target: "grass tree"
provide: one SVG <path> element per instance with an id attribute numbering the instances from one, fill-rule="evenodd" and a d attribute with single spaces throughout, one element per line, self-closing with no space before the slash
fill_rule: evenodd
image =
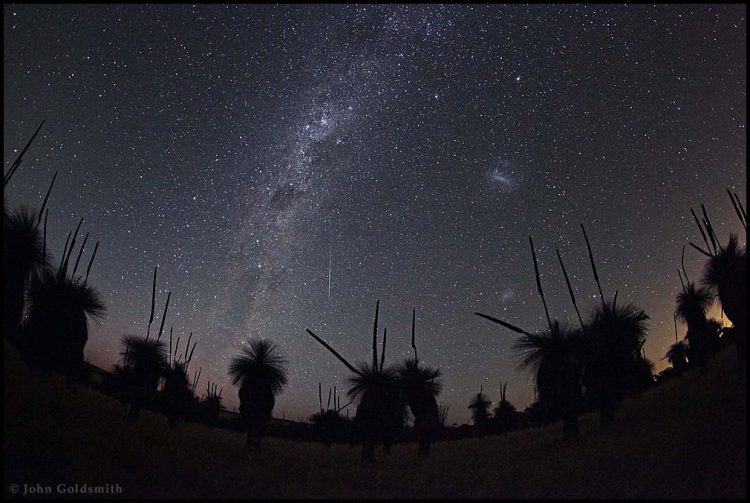
<path id="1" fill-rule="evenodd" d="M 428 457 L 431 450 L 431 443 L 440 424 L 439 409 L 436 399 L 442 388 L 441 382 L 437 380 L 440 375 L 439 369 L 434 369 L 428 366 L 420 366 L 418 361 L 413 358 L 408 358 L 396 368 L 399 386 L 414 418 L 414 431 L 419 443 L 418 455 Z"/>
<path id="2" fill-rule="evenodd" d="M 675 314 L 673 318 L 674 319 L 675 339 L 675 343 L 671 345 L 663 359 L 667 359 L 672 368 L 674 373 L 678 375 L 685 371 L 688 366 L 688 348 L 686 342 L 678 340 L 677 325 L 676 321 L 677 315 Z"/>
<path id="3" fill-rule="evenodd" d="M 739 244 L 738 235 L 731 233 L 726 246 L 721 245 L 704 206 L 701 204 L 702 216 L 700 220 L 692 208 L 690 210 L 702 236 L 705 248 L 700 247 L 691 242 L 691 246 L 708 258 L 704 268 L 702 282 L 712 291 L 717 293 L 723 311 L 732 323 L 733 327 L 729 332 L 738 346 L 738 353 L 740 360 L 744 362 L 747 331 L 747 323 L 746 314 L 747 310 L 746 249 Z M 746 230 L 746 215 L 744 207 L 736 193 L 728 191 L 733 205 L 743 226 Z"/>
<path id="4" fill-rule="evenodd" d="M 179 421 L 184 418 L 189 411 L 194 401 L 194 396 L 191 389 L 185 363 L 179 362 L 173 364 L 165 369 L 163 377 L 164 383 L 161 393 L 161 399 L 162 407 L 168 419 L 171 430 L 175 428 Z"/>
<path id="5" fill-rule="evenodd" d="M 348 396 L 357 403 L 357 409 L 353 424 L 355 434 L 362 443 L 361 461 L 368 463 L 374 461 L 374 446 L 382 442 L 385 452 L 389 452 L 391 446 L 403 428 L 405 417 L 405 405 L 400 390 L 396 372 L 390 367 L 384 367 L 385 349 L 388 331 L 384 331 L 383 348 L 378 363 L 377 342 L 377 329 L 379 306 L 379 300 L 376 304 L 376 310 L 373 328 L 372 362 L 358 362 L 354 366 L 309 329 L 306 330 L 310 335 L 339 359 L 353 374 L 347 380 L 349 385 Z"/>
<path id="6" fill-rule="evenodd" d="M 655 367 L 653 362 L 646 356 L 644 348 L 642 346 L 640 356 L 635 359 L 633 374 L 633 382 L 631 390 L 630 390 L 633 394 L 638 395 L 652 387 L 655 382 Z"/>
<path id="7" fill-rule="evenodd" d="M 199 405 L 202 420 L 210 427 L 215 427 L 218 422 L 219 416 L 224 407 L 222 404 L 222 397 L 223 387 L 219 389 L 218 384 L 207 382 L 206 386 L 206 390 L 200 401 Z"/>
<path id="8" fill-rule="evenodd" d="M 472 421 L 476 431 L 479 436 L 482 438 L 489 428 L 490 415 L 489 411 L 492 403 L 484 393 L 480 385 L 480 391 L 475 395 L 471 399 L 468 407 L 471 411 Z"/>
<path id="9" fill-rule="evenodd" d="M 47 267 L 43 245 L 43 240 L 38 229 L 42 214 L 56 177 L 56 172 L 39 213 L 26 207 L 22 206 L 13 211 L 8 211 L 4 198 L 3 258 L 4 336 L 14 342 L 18 327 L 21 322 L 24 308 L 24 293 L 31 275 L 36 272 L 40 272 Z M 33 142 L 44 124 L 43 120 L 4 175 L 4 191 L 23 161 L 23 156 Z"/>
<path id="10" fill-rule="evenodd" d="M 747 320 L 746 316 L 747 304 L 746 249 L 738 244 L 738 237 L 732 233 L 726 246 L 721 248 L 707 261 L 704 271 L 703 280 L 704 284 L 717 293 L 723 310 L 727 317 L 733 324 L 734 333 L 741 337 L 736 341 L 742 345 L 743 349 L 746 342 L 747 330 Z"/>
<path id="11" fill-rule="evenodd" d="M 233 359 L 230 364 L 229 372 L 233 385 L 239 386 L 240 412 L 242 418 L 248 431 L 246 445 L 249 450 L 260 446 L 260 442 L 270 421 L 273 408 L 275 404 L 275 396 L 282 392 L 287 383 L 286 366 L 287 360 L 278 353 L 276 345 L 271 341 L 263 339 L 249 339 L 247 343 Z"/>
<path id="12" fill-rule="evenodd" d="M 167 356 L 166 345 L 161 339 L 172 292 L 168 293 L 163 313 L 159 332 L 156 338 L 150 338 L 150 327 L 154 318 L 157 271 L 155 266 L 152 284 L 152 300 L 147 332 L 145 336 L 133 335 L 125 335 L 122 339 L 122 363 L 115 366 L 115 372 L 120 390 L 121 397 L 130 404 L 128 416 L 128 422 L 132 423 L 137 420 L 141 408 L 150 404 L 156 397 L 160 380 L 169 367 Z M 170 329 L 170 350 L 171 355 L 172 334 Z"/>
<path id="13" fill-rule="evenodd" d="M 414 418 L 414 430 L 419 443 L 418 455 L 427 457 L 430 453 L 432 440 L 440 425 L 439 409 L 436 398 L 442 389 L 442 384 L 438 379 L 440 375 L 440 370 L 425 366 L 419 366 L 415 337 L 415 309 L 413 309 L 412 324 L 412 335 L 411 344 L 414 351 L 414 358 L 408 358 L 395 368 L 401 390 Z"/>
<path id="14" fill-rule="evenodd" d="M 535 333 L 526 333 L 514 343 L 513 350 L 521 358 L 520 369 L 530 369 L 535 377 L 535 383 L 541 416 L 547 420 L 563 420 L 563 437 L 568 438 L 578 435 L 578 415 L 582 405 L 581 372 L 578 360 L 578 348 L 581 338 L 581 331 L 555 320 L 550 329 Z"/>
<path id="15" fill-rule="evenodd" d="M 708 330 L 708 320 L 706 315 L 712 304 L 713 299 L 710 291 L 706 288 L 697 287 L 693 282 L 688 282 L 676 297 L 676 309 L 675 313 L 678 319 L 682 319 L 687 325 L 687 333 L 685 337 L 689 345 L 689 358 L 691 362 L 701 367 L 705 366 L 707 360 L 716 345 L 711 334 Z"/>
<path id="16" fill-rule="evenodd" d="M 41 208 L 38 212 L 22 205 L 10 213 L 4 208 L 3 250 L 4 336 L 15 342 L 18 327 L 21 323 L 24 307 L 25 291 L 32 276 L 38 275 L 50 266 L 46 250 L 46 243 L 47 211 L 45 208 L 58 173 L 55 172 L 42 204 Z M 39 228 L 44 214 L 44 225 L 41 232 Z"/>
<path id="17" fill-rule="evenodd" d="M 88 318 L 102 318 L 107 309 L 99 293 L 86 282 L 96 253 L 96 247 L 91 256 L 85 278 L 81 275 L 76 277 L 77 269 L 84 250 L 87 236 L 80 248 L 72 272 L 68 274 L 70 260 L 83 219 L 81 219 L 71 241 L 67 242 L 59 265 L 55 269 L 46 268 L 31 278 L 27 297 L 28 309 L 21 348 L 30 364 L 44 370 L 58 371 L 66 375 L 68 384 L 77 379 L 85 379 L 84 363 L 84 348 L 88 338 Z"/>
<path id="18" fill-rule="evenodd" d="M 347 408 L 351 403 L 350 401 L 341 407 L 339 396 L 336 391 L 336 387 L 329 388 L 327 403 L 325 408 L 323 407 L 322 394 L 322 386 L 319 381 L 318 391 L 320 410 L 310 417 L 310 421 L 313 425 L 313 431 L 315 435 L 326 447 L 330 447 L 334 441 L 342 441 L 348 432 L 349 421 L 341 415 L 341 411 Z M 333 405 L 331 405 L 331 398 L 333 398 Z"/>
<path id="19" fill-rule="evenodd" d="M 114 375 L 115 374 L 122 399 L 131 405 L 127 417 L 129 423 L 134 423 L 137 419 L 142 408 L 151 404 L 156 397 L 160 380 L 167 368 L 167 359 L 165 343 L 160 340 L 137 335 L 123 335 L 122 340 L 122 363 L 115 365 Z"/>
<path id="20" fill-rule="evenodd" d="M 578 434 L 578 416 L 582 400 L 580 361 L 578 357 L 578 345 L 581 340 L 581 331 L 551 320 L 543 292 L 532 238 L 529 235 L 537 287 L 544 308 L 549 330 L 532 333 L 501 320 L 481 313 L 475 314 L 491 321 L 522 335 L 514 344 L 513 350 L 521 358 L 520 369 L 531 369 L 535 376 L 535 384 L 539 399 L 539 409 L 547 420 L 563 419 L 563 435 L 567 438 Z M 559 253 L 557 253 L 582 329 L 584 327 L 568 277 Z"/>
<path id="21" fill-rule="evenodd" d="M 588 324 L 584 342 L 580 346 L 584 363 L 583 382 L 586 389 L 586 394 L 591 404 L 600 410 L 601 425 L 610 425 L 614 420 L 617 408 L 626 394 L 638 387 L 639 379 L 642 375 L 642 347 L 645 342 L 648 316 L 636 304 L 618 305 L 616 295 L 612 302 L 606 302 L 594 311 Z"/>
<path id="22" fill-rule="evenodd" d="M 164 383 L 161 393 L 160 399 L 162 407 L 169 420 L 170 427 L 174 429 L 180 420 L 189 414 L 196 401 L 193 391 L 194 387 L 191 383 L 189 377 L 189 365 L 194 352 L 196 343 L 193 343 L 192 350 L 190 344 L 192 336 L 191 332 L 185 348 L 184 355 L 178 355 L 179 343 L 179 336 L 173 353 L 169 354 L 168 364 L 163 373 Z"/>
<path id="23" fill-rule="evenodd" d="M 666 354 L 665 357 L 675 371 L 675 372 L 680 373 L 686 369 L 688 365 L 688 361 L 687 357 L 688 349 L 687 345 L 683 341 L 679 341 L 671 345 Z"/>
<path id="24" fill-rule="evenodd" d="M 514 428 L 516 424 L 517 414 L 516 408 L 507 399 L 507 388 L 508 384 L 507 381 L 503 385 L 501 391 L 501 399 L 494 411 L 492 422 L 495 430 L 502 433 L 506 433 Z"/>
<path id="25" fill-rule="evenodd" d="M 642 350 L 647 334 L 647 322 L 649 318 L 642 309 L 633 303 L 617 305 L 617 290 L 611 302 L 606 301 L 603 292 L 594 260 L 590 242 L 582 224 L 581 226 L 589 256 L 593 274 L 599 293 L 601 305 L 594 310 L 583 332 L 582 342 L 579 346 L 579 359 L 583 364 L 583 382 L 589 402 L 600 410 L 600 421 L 603 426 L 611 424 L 614 420 L 617 408 L 626 394 L 640 388 L 644 371 L 644 358 Z"/>
<path id="26" fill-rule="evenodd" d="M 4 215 L 3 263 L 4 333 L 7 338 L 14 340 L 17 329 L 22 320 L 25 292 L 28 282 L 33 274 L 42 272 L 48 264 L 44 255 L 42 237 L 37 225 L 38 219 L 34 211 L 25 207 L 21 207 L 9 214 Z"/>

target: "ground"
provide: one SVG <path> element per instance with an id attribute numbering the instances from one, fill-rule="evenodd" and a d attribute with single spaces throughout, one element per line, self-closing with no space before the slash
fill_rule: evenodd
<path id="1" fill-rule="evenodd" d="M 119 484 L 123 497 L 290 498 L 393 498 L 428 498 L 439 497 L 487 498 L 578 497 L 595 498 L 746 497 L 746 377 L 732 348 L 716 356 L 704 372 L 692 371 L 623 404 L 612 429 L 602 432 L 595 414 L 582 417 L 580 439 L 562 440 L 560 425 L 514 432 L 508 435 L 435 443 L 431 459 L 417 460 L 417 444 L 396 445 L 388 457 L 378 448 L 374 465 L 359 464 L 359 449 L 340 444 L 327 448 L 320 444 L 265 438 L 261 452 L 248 455 L 243 434 L 184 423 L 171 432 L 164 417 L 145 411 L 135 426 L 128 426 L 124 404 L 86 388 L 66 389 L 60 377 L 30 372 L 6 343 L 4 361 L 4 487 L 9 498 L 11 485 L 51 487 L 54 497 L 57 483 L 97 485 Z"/>

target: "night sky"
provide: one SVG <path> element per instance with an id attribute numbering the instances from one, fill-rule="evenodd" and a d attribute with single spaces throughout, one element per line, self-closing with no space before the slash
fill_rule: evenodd
<path id="1" fill-rule="evenodd" d="M 738 191 L 746 207 L 746 6 L 312 5 L 4 6 L 4 150 L 5 170 L 42 120 L 47 122 L 6 192 L 7 202 L 39 205 L 55 170 L 60 171 L 50 202 L 48 241 L 58 258 L 67 235 L 84 216 L 81 233 L 101 242 L 90 279 L 106 300 L 108 315 L 90 328 L 86 359 L 108 369 L 117 361 L 122 333 L 146 334 L 153 266 L 159 265 L 156 328 L 169 290 L 173 292 L 165 326 L 198 342 L 191 370 L 203 367 L 199 392 L 208 380 L 219 382 L 229 409 L 239 402 L 226 376 L 230 358 L 247 336 L 271 338 L 289 360 L 289 386 L 277 400 L 274 416 L 297 419 L 317 411 L 317 385 L 343 387 L 348 370 L 304 331 L 309 327 L 351 360 L 369 358 L 375 302 L 380 299 L 380 327 L 388 328 L 387 363 L 410 355 L 411 309 L 416 306 L 419 358 L 443 371 L 444 390 L 439 400 L 450 405 L 449 422 L 467 422 L 469 400 L 481 385 L 492 400 L 499 400 L 502 381 L 509 380 L 508 397 L 520 410 L 533 401 L 533 378 L 517 371 L 511 347 L 516 335 L 472 314 L 482 310 L 533 332 L 547 325 L 536 288 L 527 235 L 533 235 L 552 317 L 576 320 L 554 250 L 560 249 L 582 309 L 588 313 L 599 301 L 579 223 L 587 225 L 605 296 L 636 302 L 651 316 L 646 355 L 662 370 L 664 352 L 674 340 L 673 313 L 682 245 L 700 238 L 688 208 L 705 203 L 722 240 L 741 228 L 724 188 Z M 704 258 L 688 247 L 685 264 L 691 279 L 698 279 Z"/>

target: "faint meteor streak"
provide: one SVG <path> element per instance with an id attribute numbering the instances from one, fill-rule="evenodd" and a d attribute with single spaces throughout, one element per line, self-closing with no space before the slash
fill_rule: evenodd
<path id="1" fill-rule="evenodd" d="M 331 281 L 332 259 L 332 240 L 329 239 L 329 260 L 328 281 L 328 296 L 329 302 L 331 299 Z"/>

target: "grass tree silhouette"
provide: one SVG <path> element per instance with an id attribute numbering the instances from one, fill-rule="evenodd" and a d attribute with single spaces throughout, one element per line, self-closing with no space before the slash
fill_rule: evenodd
<path id="1" fill-rule="evenodd" d="M 45 208 L 57 175 L 56 171 L 41 207 L 38 212 L 22 206 L 13 211 L 9 212 L 5 204 L 5 198 L 3 204 L 4 221 L 3 236 L 3 246 L 4 336 L 9 340 L 17 343 L 16 337 L 18 328 L 21 322 L 24 308 L 24 297 L 27 284 L 33 274 L 42 272 L 48 265 L 45 254 L 47 213 Z M 42 121 L 25 146 L 20 152 L 4 175 L 4 191 L 23 161 L 23 157 L 46 121 Z M 44 235 L 40 237 L 38 228 L 42 220 L 44 214 Z"/>
<path id="2" fill-rule="evenodd" d="M 385 348 L 388 333 L 385 329 L 380 362 L 378 364 L 377 343 L 377 328 L 379 308 L 379 301 L 377 301 L 373 332 L 373 350 L 371 362 L 357 362 L 356 366 L 352 365 L 331 347 L 309 329 L 306 330 L 310 335 L 332 353 L 354 374 L 347 379 L 349 385 L 348 396 L 358 404 L 353 424 L 354 436 L 362 442 L 361 460 L 366 463 L 374 462 L 374 448 L 377 443 L 382 443 L 386 453 L 390 452 L 390 447 L 403 429 L 405 418 L 406 405 L 403 400 L 396 372 L 390 367 L 384 368 Z"/>
<path id="3" fill-rule="evenodd" d="M 134 423 L 137 419 L 141 408 L 150 404 L 156 396 L 160 379 L 164 374 L 168 366 L 165 344 L 158 339 L 135 335 L 124 335 L 122 339 L 123 351 L 119 354 L 123 357 L 122 364 L 116 364 L 114 373 L 117 380 L 121 396 L 130 406 L 127 418 L 129 423 Z"/>
<path id="4" fill-rule="evenodd" d="M 168 293 L 158 334 L 155 339 L 150 338 L 150 329 L 154 318 L 157 270 L 155 266 L 152 283 L 152 301 L 146 336 L 131 335 L 123 335 L 122 340 L 123 349 L 120 354 L 123 359 L 121 364 L 115 364 L 114 371 L 121 398 L 128 403 L 130 407 L 127 418 L 129 423 L 134 423 L 137 419 L 141 408 L 152 403 L 156 397 L 160 380 L 164 375 L 169 366 L 165 344 L 161 340 L 172 291 Z M 169 355 L 172 355 L 172 331 L 170 328 Z"/>
<path id="5" fill-rule="evenodd" d="M 581 340 L 581 331 L 563 324 L 556 320 L 552 323 L 552 328 L 535 334 L 526 333 L 514 343 L 513 349 L 521 358 L 520 369 L 531 369 L 535 376 L 535 383 L 541 417 L 547 421 L 563 419 L 563 437 L 568 438 L 578 435 L 578 415 L 582 406 L 581 372 L 577 357 Z"/>
<path id="6" fill-rule="evenodd" d="M 490 417 L 489 410 L 492 403 L 484 393 L 480 385 L 480 390 L 471 400 L 468 407 L 471 411 L 473 424 L 477 435 L 481 438 L 488 432 Z"/>
<path id="7" fill-rule="evenodd" d="M 734 326 L 726 332 L 731 337 L 737 345 L 739 360 L 744 363 L 746 356 L 745 352 L 747 332 L 746 307 L 747 306 L 746 249 L 739 245 L 737 234 L 731 233 L 726 246 L 721 246 L 707 213 L 705 206 L 701 203 L 702 219 L 699 219 L 694 210 L 690 208 L 691 213 L 698 227 L 705 246 L 705 250 L 691 242 L 689 244 L 708 258 L 704 268 L 702 282 L 712 291 L 717 293 L 723 311 Z M 742 225 L 746 230 L 746 212 L 738 196 L 727 189 L 734 208 Z"/>
<path id="8" fill-rule="evenodd" d="M 105 314 L 105 305 L 97 291 L 92 287 L 52 271 L 45 271 L 37 278 L 33 278 L 29 286 L 28 299 L 28 314 L 24 329 L 24 341 L 22 346 L 27 360 L 34 366 L 46 370 L 58 371 L 64 374 L 68 380 L 85 379 L 83 364 L 84 358 L 83 351 L 88 338 L 88 317 L 99 318 Z"/>
<path id="9" fill-rule="evenodd" d="M 530 427 L 538 427 L 550 421 L 545 411 L 543 411 L 540 402 L 537 400 L 532 403 L 523 410 L 523 417 L 524 425 Z"/>
<path id="10" fill-rule="evenodd" d="M 160 396 L 162 407 L 168 419 L 171 430 L 177 427 L 178 422 L 186 416 L 190 411 L 195 402 L 195 398 L 191 388 L 187 372 L 187 366 L 185 362 L 175 362 L 164 370 L 164 384 Z"/>
<path id="11" fill-rule="evenodd" d="M 348 395 L 352 400 L 356 400 L 358 404 L 357 410 L 353 422 L 354 433 L 363 443 L 362 460 L 366 462 L 374 461 L 374 446 L 378 443 L 383 443 L 384 453 L 389 453 L 391 447 L 404 427 L 405 419 L 405 404 L 402 398 L 396 373 L 393 368 L 385 368 L 365 362 L 357 362 L 357 373 L 347 379 L 349 386 Z"/>
<path id="12" fill-rule="evenodd" d="M 502 385 L 501 395 L 501 399 L 494 411 L 492 419 L 493 427 L 494 430 L 501 433 L 506 433 L 512 430 L 516 426 L 517 418 L 517 413 L 516 409 L 507 399 L 507 389 L 508 383 L 506 382 Z"/>
<path id="13" fill-rule="evenodd" d="M 191 349 L 190 343 L 192 338 L 192 331 L 189 336 L 183 355 L 178 355 L 180 338 L 178 336 L 174 351 L 171 351 L 172 328 L 170 328 L 170 352 L 168 362 L 163 374 L 164 384 L 160 396 L 160 406 L 167 416 L 172 430 L 176 427 L 179 421 L 191 412 L 196 404 L 196 398 L 193 391 L 197 382 L 191 384 L 188 373 L 188 368 L 193 356 L 196 344 L 195 341 Z"/>
<path id="14" fill-rule="evenodd" d="M 408 358 L 395 368 L 399 386 L 414 418 L 414 431 L 417 437 L 419 444 L 418 456 L 428 457 L 430 453 L 432 440 L 440 426 L 439 410 L 436 398 L 442 389 L 442 384 L 438 379 L 440 375 L 440 370 L 425 366 L 420 366 L 418 358 L 415 340 L 415 309 L 413 309 L 412 324 L 412 339 L 411 343 L 414 350 L 414 358 Z"/>
<path id="15" fill-rule="evenodd" d="M 275 396 L 281 392 L 287 383 L 286 371 L 285 367 L 287 360 L 278 354 L 276 345 L 269 340 L 259 339 L 249 339 L 246 346 L 242 347 L 239 354 L 232 359 L 229 370 L 233 385 L 239 386 L 240 412 L 248 431 L 246 445 L 250 449 L 258 447 L 268 425 L 275 402 Z"/>
<path id="16" fill-rule="evenodd" d="M 731 233 L 726 247 L 722 247 L 706 262 L 703 278 L 703 283 L 718 294 L 722 309 L 733 325 L 736 333 L 740 334 L 742 339 L 740 342 L 744 345 L 747 331 L 747 321 L 746 317 L 747 303 L 746 249 L 738 244 L 738 236 Z"/>
<path id="17" fill-rule="evenodd" d="M 660 360 L 666 359 L 670 364 L 672 368 L 666 369 L 660 373 L 659 378 L 660 381 L 675 375 L 679 375 L 687 369 L 689 365 L 688 356 L 688 347 L 686 341 L 680 341 L 678 337 L 677 324 L 677 313 L 673 314 L 674 327 L 675 343 L 671 345 L 664 357 Z M 684 247 L 683 249 L 683 258 L 684 256 Z"/>
<path id="18" fill-rule="evenodd" d="M 607 302 L 604 296 L 593 255 L 591 245 L 583 225 L 580 224 L 586 245 L 594 278 L 598 288 L 601 306 L 596 308 L 592 314 L 589 323 L 583 325 L 581 344 L 577 345 L 579 353 L 578 357 L 583 369 L 583 384 L 586 390 L 586 397 L 591 404 L 600 410 L 600 421 L 603 426 L 609 426 L 614 420 L 617 407 L 628 392 L 641 389 L 645 368 L 650 368 L 650 362 L 645 361 L 642 350 L 647 334 L 646 321 L 650 318 L 636 304 L 617 305 L 618 290 L 614 294 L 612 302 Z"/>
<path id="19" fill-rule="evenodd" d="M 654 373 L 655 367 L 652 361 L 646 357 L 645 352 L 642 347 L 640 356 L 635 359 L 633 373 L 633 383 L 630 391 L 637 395 L 649 389 L 655 382 L 655 378 Z"/>
<path id="20" fill-rule="evenodd" d="M 532 236 L 528 236 L 532 255 L 538 292 L 542 301 L 549 329 L 533 334 L 502 320 L 480 313 L 475 314 L 523 335 L 514 343 L 513 350 L 521 359 L 520 370 L 531 368 L 534 373 L 539 400 L 538 416 L 548 421 L 563 419 L 563 434 L 565 438 L 578 435 L 578 415 L 582 405 L 581 374 L 578 344 L 582 341 L 581 333 L 585 328 L 576 303 L 575 297 L 559 252 L 557 254 L 575 309 L 582 327 L 580 331 L 551 320 L 543 292 Z"/>
<path id="21" fill-rule="evenodd" d="M 616 294 L 612 302 L 606 302 L 594 311 L 588 324 L 583 343 L 578 346 L 582 351 L 582 359 L 584 363 L 583 382 L 589 402 L 600 410 L 600 419 L 603 426 L 610 425 L 614 420 L 617 407 L 626 394 L 637 387 L 639 378 L 642 374 L 642 347 L 645 342 L 648 316 L 636 304 L 618 305 Z"/>
<path id="22" fill-rule="evenodd" d="M 417 358 L 408 358 L 395 368 L 399 386 L 414 418 L 414 431 L 419 443 L 418 455 L 426 457 L 430 455 L 432 441 L 440 424 L 439 409 L 436 399 L 442 388 L 442 383 L 436 379 L 440 376 L 440 371 L 427 366 L 420 366 Z"/>
<path id="23" fill-rule="evenodd" d="M 29 363 L 36 368 L 61 372 L 66 376 L 66 381 L 69 385 L 76 380 L 85 380 L 87 376 L 84 367 L 84 348 L 88 338 L 88 318 L 102 318 L 106 311 L 104 303 L 99 293 L 86 283 L 98 248 L 98 241 L 91 256 L 85 277 L 75 277 L 88 238 L 87 234 L 80 248 L 72 272 L 68 276 L 68 268 L 78 232 L 83 221 L 81 218 L 68 247 L 67 241 L 59 264 L 56 269 L 46 268 L 31 277 L 28 290 L 28 310 L 23 330 L 22 352 Z"/>
<path id="24" fill-rule="evenodd" d="M 206 387 L 206 391 L 201 398 L 199 405 L 200 416 L 204 423 L 211 427 L 215 427 L 217 425 L 220 413 L 224 408 L 222 404 L 222 397 L 223 387 L 219 389 L 217 384 L 213 383 L 207 382 Z"/>
<path id="25" fill-rule="evenodd" d="M 334 441 L 343 441 L 348 431 L 349 421 L 345 418 L 337 411 L 333 409 L 330 409 L 313 414 L 309 419 L 313 426 L 313 433 L 326 447 L 330 447 Z"/>
<path id="26" fill-rule="evenodd" d="M 672 367 L 677 375 L 683 372 L 688 366 L 688 361 L 687 357 L 688 351 L 688 345 L 683 341 L 678 341 L 671 345 L 666 354 L 665 357 Z"/>
<path id="27" fill-rule="evenodd" d="M 340 404 L 340 398 L 336 392 L 336 387 L 329 388 L 328 398 L 326 407 L 324 410 L 322 399 L 322 384 L 319 382 L 318 390 L 320 411 L 310 416 L 310 421 L 313 426 L 313 433 L 326 447 L 330 447 L 334 441 L 344 441 L 349 431 L 349 421 L 341 415 L 341 411 L 350 405 L 351 401 L 342 407 Z M 333 407 L 331 407 L 331 398 L 333 395 Z"/>
<path id="28" fill-rule="evenodd" d="M 711 306 L 713 299 L 710 291 L 706 288 L 697 287 L 690 281 L 678 294 L 676 298 L 676 317 L 685 321 L 687 325 L 687 333 L 685 337 L 689 343 L 688 354 L 690 362 L 700 367 L 704 367 L 716 344 L 712 339 L 712 335 L 708 330 L 707 313 Z"/>
<path id="29" fill-rule="evenodd" d="M 42 236 L 38 228 L 39 217 L 33 210 L 22 206 L 9 214 L 4 213 L 3 251 L 4 333 L 6 338 L 15 342 L 15 336 L 23 315 L 25 290 L 32 275 L 41 273 L 49 265 L 44 252 Z"/>

